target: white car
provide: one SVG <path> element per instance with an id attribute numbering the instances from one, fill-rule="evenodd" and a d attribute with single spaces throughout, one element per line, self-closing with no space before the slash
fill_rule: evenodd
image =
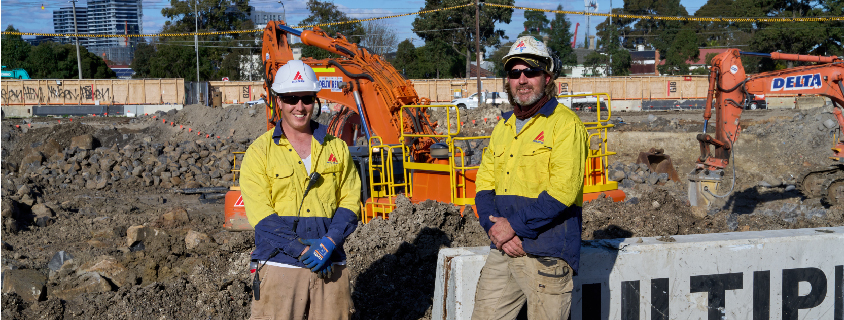
<path id="1" fill-rule="evenodd" d="M 482 98 L 484 103 L 498 104 L 509 103 L 508 96 L 505 92 L 482 92 L 481 98 Z M 466 98 L 461 98 L 450 101 L 459 108 L 473 109 L 478 107 L 478 103 L 477 92 Z"/>

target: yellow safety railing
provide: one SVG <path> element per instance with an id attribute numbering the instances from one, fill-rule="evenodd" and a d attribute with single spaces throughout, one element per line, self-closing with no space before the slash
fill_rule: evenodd
<path id="1" fill-rule="evenodd" d="M 237 165 L 237 155 L 240 154 L 245 154 L 245 152 L 232 152 L 233 155 L 234 153 L 233 166 L 231 171 L 233 174 L 233 182 L 237 182 L 238 177 L 239 173 L 241 170 L 240 169 Z M 231 190 L 240 190 L 240 187 L 236 185 L 230 187 Z"/>
<path id="2" fill-rule="evenodd" d="M 618 189 L 617 182 L 608 180 L 607 173 L 608 156 L 617 154 L 608 150 L 608 129 L 615 126 L 608 123 L 611 118 L 611 99 L 608 93 L 593 93 L 588 94 L 559 95 L 558 98 L 579 97 L 597 97 L 596 106 L 596 121 L 592 122 L 583 122 L 588 134 L 587 138 L 590 146 L 587 157 L 584 184 L 584 193 L 591 193 Z M 602 117 L 601 104 L 603 97 L 606 102 L 606 118 Z M 593 137 L 598 137 L 598 146 L 592 146 Z"/>
<path id="3" fill-rule="evenodd" d="M 456 181 L 452 181 L 452 203 L 459 206 L 464 205 L 474 205 L 474 197 L 467 197 L 467 183 L 466 172 L 469 170 L 476 170 L 480 168 L 480 166 L 466 166 L 466 157 L 468 156 L 464 150 L 460 147 L 455 145 L 457 141 L 464 141 L 475 140 L 490 139 L 492 136 L 476 136 L 474 137 L 456 137 L 452 138 L 452 142 L 449 146 L 449 152 L 453 155 L 460 154 L 460 165 L 454 164 L 456 156 L 450 157 L 450 163 L 452 163 L 452 171 L 462 173 L 456 176 L 458 177 Z M 481 150 L 481 156 L 486 149 L 486 147 Z M 462 191 L 458 195 L 458 190 Z"/>
<path id="4" fill-rule="evenodd" d="M 395 208 L 394 198 L 398 193 L 398 188 L 404 188 L 406 191 L 409 187 L 409 182 L 406 171 L 404 171 L 404 183 L 396 183 L 393 174 L 395 168 L 392 155 L 394 149 L 401 148 L 403 153 L 405 148 L 401 145 L 391 145 L 383 144 L 381 138 L 377 136 L 372 136 L 369 141 L 369 179 L 370 197 L 375 198 L 382 198 L 386 199 L 387 203 L 380 203 L 374 202 L 370 204 L 373 210 L 371 215 L 364 210 L 363 215 L 363 222 L 367 223 L 376 216 L 380 215 L 386 219 L 389 213 Z M 380 163 L 376 163 L 374 155 L 378 154 L 381 160 Z M 378 179 L 376 181 L 376 171 Z"/>

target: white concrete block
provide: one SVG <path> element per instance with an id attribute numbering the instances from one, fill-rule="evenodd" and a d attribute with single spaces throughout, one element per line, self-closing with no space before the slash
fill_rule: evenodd
<path id="1" fill-rule="evenodd" d="M 572 319 L 840 319 L 844 319 L 844 227 L 803 229 L 674 236 L 675 242 L 665 242 L 652 238 L 640 238 L 585 241 L 582 248 L 580 271 L 575 278 L 572 306 Z M 474 287 L 465 284 L 477 281 L 486 253 L 480 248 L 441 249 L 437 275 L 433 319 L 469 319 L 474 299 Z"/>

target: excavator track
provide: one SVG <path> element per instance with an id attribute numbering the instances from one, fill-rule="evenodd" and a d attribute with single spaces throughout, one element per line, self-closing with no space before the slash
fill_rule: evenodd
<path id="1" fill-rule="evenodd" d="M 832 180 L 844 178 L 844 169 L 839 165 L 835 165 L 831 166 L 818 167 L 804 171 L 798 177 L 796 187 L 806 198 L 818 198 L 826 194 L 827 186 L 826 182 Z"/>
<path id="2" fill-rule="evenodd" d="M 825 182 L 823 186 L 825 191 L 821 198 L 822 203 L 828 206 L 834 206 L 838 204 L 844 203 L 844 178 L 838 177 L 839 178 L 830 179 Z"/>

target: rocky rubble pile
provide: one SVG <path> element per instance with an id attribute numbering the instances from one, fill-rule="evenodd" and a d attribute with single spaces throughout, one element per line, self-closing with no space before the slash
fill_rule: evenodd
<path id="1" fill-rule="evenodd" d="M 622 162 L 615 162 L 608 167 L 608 177 L 610 180 L 619 182 L 619 187 L 628 188 L 632 187 L 636 184 L 646 184 L 650 185 L 663 184 L 669 180 L 669 177 L 667 173 L 663 173 L 651 172 L 650 168 L 645 164 L 641 164 L 633 163 L 625 164 Z"/>

